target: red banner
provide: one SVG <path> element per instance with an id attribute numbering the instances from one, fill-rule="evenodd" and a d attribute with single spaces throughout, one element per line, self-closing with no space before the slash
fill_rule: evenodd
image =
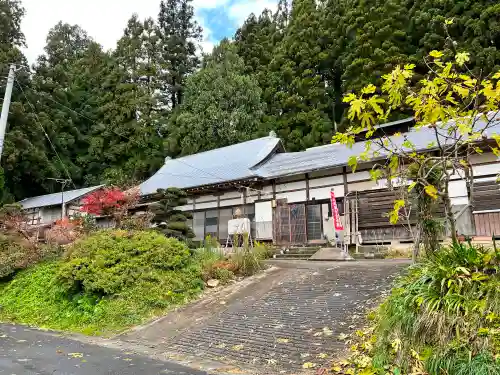
<path id="1" fill-rule="evenodd" d="M 332 190 L 331 193 L 331 203 L 332 215 L 334 220 L 334 224 L 335 230 L 339 231 L 343 231 L 345 229 L 344 228 L 341 222 L 338 207 L 336 201 L 335 194 Z"/>

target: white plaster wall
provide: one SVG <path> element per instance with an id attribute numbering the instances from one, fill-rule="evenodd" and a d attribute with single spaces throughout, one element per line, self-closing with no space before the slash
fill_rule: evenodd
<path id="1" fill-rule="evenodd" d="M 348 182 L 352 182 L 370 179 L 371 177 L 369 171 L 361 171 L 363 172 L 347 173 L 347 180 Z"/>
<path id="2" fill-rule="evenodd" d="M 196 197 L 195 200 L 197 207 L 199 202 L 200 203 L 201 203 L 209 201 L 215 201 L 217 200 L 217 196 L 211 195 L 202 195 L 204 196 Z"/>
<path id="3" fill-rule="evenodd" d="M 480 165 L 475 165 L 472 167 L 474 175 L 474 177 L 477 177 L 487 175 L 494 175 L 500 173 L 500 163 L 494 163 L 496 164 Z"/>
<path id="4" fill-rule="evenodd" d="M 226 207 L 233 206 L 242 205 L 242 201 L 241 197 L 239 198 L 222 201 L 220 201 L 220 207 Z M 217 207 L 217 205 L 215 202 L 215 206 L 212 207 Z M 198 210 L 198 206 L 197 204 L 197 208 Z"/>
<path id="5" fill-rule="evenodd" d="M 319 200 L 322 199 L 330 199 L 330 193 L 332 189 L 332 187 L 336 197 L 337 198 L 339 198 L 344 196 L 344 186 L 342 186 L 338 185 L 338 186 L 327 187 L 312 189 L 311 188 L 309 193 L 311 201 L 313 199 Z"/>
<path id="6" fill-rule="evenodd" d="M 196 203 L 196 210 L 210 209 L 214 209 L 217 208 L 217 202 L 209 202 L 207 203 Z"/>
<path id="7" fill-rule="evenodd" d="M 324 177 L 315 179 L 311 179 L 309 182 L 309 187 L 311 188 L 328 185 L 334 185 L 343 184 L 343 176 L 341 175 L 335 175 L 337 176 Z"/>
<path id="8" fill-rule="evenodd" d="M 301 189 L 305 189 L 306 187 L 306 182 L 304 179 L 303 181 L 289 182 L 281 184 L 276 185 L 276 193 L 285 191 Z"/>
<path id="9" fill-rule="evenodd" d="M 305 202 L 307 197 L 306 190 L 300 190 L 302 191 L 293 192 L 289 192 L 277 194 L 276 197 L 278 199 L 287 199 L 288 203 Z"/>

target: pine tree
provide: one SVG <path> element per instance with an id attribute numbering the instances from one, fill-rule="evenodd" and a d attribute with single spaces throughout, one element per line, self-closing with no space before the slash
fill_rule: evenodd
<path id="1" fill-rule="evenodd" d="M 331 138 L 332 132 L 332 123 L 329 117 L 331 110 L 331 101 L 327 94 L 325 81 L 323 73 L 324 65 L 327 55 L 318 41 L 321 36 L 321 24 L 320 13 L 316 7 L 316 0 L 294 0 L 289 24 L 276 56 L 272 63 L 272 68 L 279 73 L 279 80 L 276 84 L 278 88 L 275 98 L 279 105 L 279 114 L 276 118 L 277 132 L 284 141 L 288 150 L 294 151 L 328 142 Z"/>
<path id="2" fill-rule="evenodd" d="M 202 29 L 194 19 L 194 10 L 191 4 L 192 0 L 168 0 L 160 2 L 160 11 L 158 19 L 159 23 L 159 31 L 161 50 L 160 54 L 162 73 L 161 78 L 163 83 L 162 88 L 164 102 L 169 108 L 174 109 L 183 102 L 183 96 L 186 77 L 194 72 L 200 66 L 200 60 L 196 52 L 197 47 L 196 42 L 201 41 L 202 33 Z"/>
<path id="3" fill-rule="evenodd" d="M 255 79 L 250 76 L 244 74 L 245 64 L 236 52 L 236 47 L 226 40 L 215 48 L 211 55 L 206 57 L 204 68 L 188 78 L 186 86 L 185 100 L 171 126 L 171 132 L 173 136 L 170 147 L 172 153 L 190 154 L 215 148 L 226 146 L 256 137 L 259 133 L 264 107 L 261 101 L 261 91 Z"/>
<path id="4" fill-rule="evenodd" d="M 193 218 L 191 214 L 177 209 L 177 207 L 183 206 L 187 204 L 187 194 L 182 190 L 175 188 L 171 188 L 167 189 L 159 189 L 156 195 L 158 202 L 151 208 L 154 215 L 153 222 L 157 224 L 159 230 L 167 236 L 177 238 L 183 240 L 189 239 L 195 237 L 194 233 L 187 223 L 188 220 Z"/>

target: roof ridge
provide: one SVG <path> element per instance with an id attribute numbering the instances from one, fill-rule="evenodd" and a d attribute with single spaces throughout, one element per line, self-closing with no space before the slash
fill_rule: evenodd
<path id="1" fill-rule="evenodd" d="M 262 137 L 242 142 L 236 143 L 226 146 L 209 150 L 204 151 L 197 153 L 192 154 L 183 156 L 179 158 L 176 158 L 168 159 L 173 161 L 178 160 L 186 159 L 194 156 L 198 156 L 226 149 L 237 146 L 242 145 L 253 142 L 266 139 L 274 139 L 274 137 L 266 136 L 267 137 Z"/>

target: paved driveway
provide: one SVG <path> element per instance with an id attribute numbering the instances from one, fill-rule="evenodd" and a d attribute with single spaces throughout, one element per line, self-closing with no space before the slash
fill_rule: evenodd
<path id="1" fill-rule="evenodd" d="M 194 370 L 177 364 L 152 359 L 137 355 L 127 351 L 100 347 L 61 337 L 51 333 L 34 330 L 24 327 L 9 325 L 0 325 L 0 375 L 7 375 L 133 375 L 203 375 L 208 373 L 202 371 Z"/>
<path id="2" fill-rule="evenodd" d="M 152 324 L 125 335 L 120 338 L 131 343 L 147 345 L 163 352 L 173 353 L 178 360 L 204 358 L 253 370 L 258 374 L 283 373 L 295 373 L 306 362 L 316 363 L 318 367 L 328 364 L 333 356 L 344 350 L 344 343 L 337 338 L 342 333 L 348 333 L 359 326 L 366 310 L 388 289 L 392 280 L 409 263 L 405 261 L 366 261 L 347 263 L 314 263 L 301 261 L 292 263 L 276 263 L 281 268 L 275 268 L 263 275 L 255 282 L 238 286 L 236 290 L 230 288 L 211 297 L 172 313 Z"/>

